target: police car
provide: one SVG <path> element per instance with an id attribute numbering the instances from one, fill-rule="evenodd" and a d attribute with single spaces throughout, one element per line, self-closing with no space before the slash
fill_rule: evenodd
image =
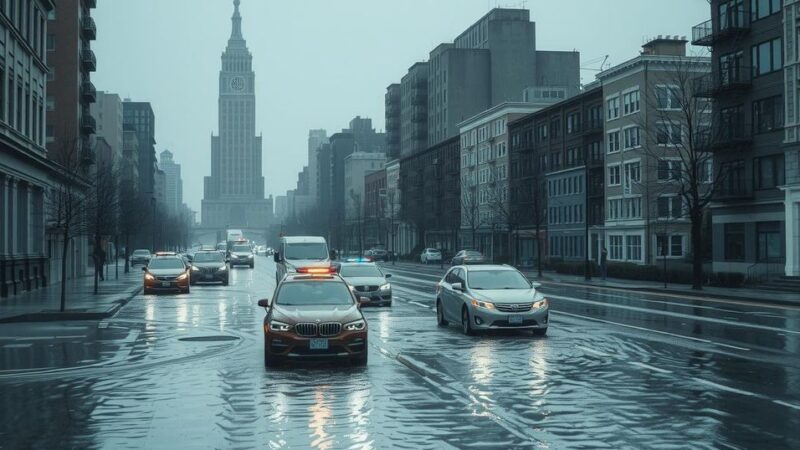
<path id="1" fill-rule="evenodd" d="M 385 274 L 370 258 L 355 258 L 345 260 L 337 265 L 338 273 L 353 290 L 358 297 L 364 297 L 369 299 L 369 305 L 391 306 L 392 302 L 392 287 L 388 280 L 392 274 Z"/>

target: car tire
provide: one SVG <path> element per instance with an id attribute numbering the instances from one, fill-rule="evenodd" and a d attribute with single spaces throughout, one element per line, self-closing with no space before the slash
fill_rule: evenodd
<path id="1" fill-rule="evenodd" d="M 250 269 L 254 269 L 254 263 L 252 263 L 249 265 Z"/>
<path id="2" fill-rule="evenodd" d="M 468 310 L 465 305 L 462 309 L 462 316 L 461 320 L 462 330 L 463 334 L 469 336 L 473 335 L 473 330 L 471 324 L 471 319 Z"/>
<path id="3" fill-rule="evenodd" d="M 183 289 L 182 292 L 184 294 L 189 294 L 190 292 L 190 287 L 187 286 L 184 291 Z"/>
<path id="4" fill-rule="evenodd" d="M 222 283 L 223 286 L 228 286 L 229 284 L 229 280 L 226 278 Z"/>
<path id="5" fill-rule="evenodd" d="M 437 299 L 436 307 L 437 321 L 438 326 L 443 327 L 449 326 L 449 322 L 444 318 L 443 306 L 442 308 L 441 300 Z"/>
<path id="6" fill-rule="evenodd" d="M 546 336 L 548 328 L 543 328 L 545 329 L 536 329 L 532 330 L 532 334 L 535 336 L 539 336 L 541 337 Z"/>
<path id="7" fill-rule="evenodd" d="M 144 288 L 146 289 L 143 289 L 143 295 L 151 295 L 152 293 L 152 291 L 148 289 Z"/>

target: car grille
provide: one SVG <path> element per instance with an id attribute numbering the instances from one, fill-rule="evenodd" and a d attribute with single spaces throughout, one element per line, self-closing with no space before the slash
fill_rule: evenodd
<path id="1" fill-rule="evenodd" d="M 333 336 L 338 335 L 341 331 L 342 326 L 340 323 L 331 322 L 327 323 L 323 323 L 319 325 L 319 334 L 322 336 Z"/>
<path id="2" fill-rule="evenodd" d="M 299 323 L 294 326 L 296 333 L 300 336 L 316 336 L 317 334 L 318 328 L 317 324 L 311 323 Z"/>
<path id="3" fill-rule="evenodd" d="M 160 281 L 173 281 L 178 277 L 176 276 L 159 276 L 155 278 Z"/>
<path id="4" fill-rule="evenodd" d="M 529 311 L 532 307 L 532 303 L 516 304 L 497 304 L 496 302 L 495 306 L 498 311 L 507 312 L 522 312 Z"/>
<path id="5" fill-rule="evenodd" d="M 363 292 L 373 292 L 378 290 L 379 286 L 375 285 L 377 286 L 357 286 L 355 287 L 356 291 Z"/>

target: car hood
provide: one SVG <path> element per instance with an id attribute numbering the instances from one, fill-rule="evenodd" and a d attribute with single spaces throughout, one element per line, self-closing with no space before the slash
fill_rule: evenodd
<path id="1" fill-rule="evenodd" d="M 531 288 L 532 289 L 510 289 L 488 290 L 480 290 L 470 289 L 469 294 L 477 299 L 494 303 L 531 303 L 539 299 L 533 300 L 538 296 L 535 289 Z"/>
<path id="2" fill-rule="evenodd" d="M 232 256 L 243 257 L 251 256 L 253 254 L 250 252 L 231 252 L 231 254 Z"/>
<path id="3" fill-rule="evenodd" d="M 148 273 L 149 273 L 155 276 L 177 276 L 185 272 L 185 270 L 179 269 L 148 269 Z"/>
<path id="4" fill-rule="evenodd" d="M 286 265 L 287 267 L 296 269 L 302 267 L 330 267 L 332 263 L 328 260 L 301 260 L 285 260 Z"/>
<path id="5" fill-rule="evenodd" d="M 225 265 L 225 261 L 219 261 L 217 262 L 200 262 L 192 264 L 196 267 L 201 268 L 219 268 Z"/>
<path id="6" fill-rule="evenodd" d="M 346 323 L 362 319 L 361 313 L 355 304 L 349 305 L 340 305 L 336 306 L 332 305 L 287 306 L 275 305 L 272 310 L 272 319 L 287 323 L 292 325 L 297 323 L 308 322 L 337 322 Z"/>
<path id="7" fill-rule="evenodd" d="M 388 283 L 386 279 L 382 277 L 343 277 L 348 284 L 352 286 L 358 286 L 375 285 L 379 286 Z"/>

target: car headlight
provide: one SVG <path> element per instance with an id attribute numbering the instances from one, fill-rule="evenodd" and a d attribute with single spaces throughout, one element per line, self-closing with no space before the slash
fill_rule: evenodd
<path id="1" fill-rule="evenodd" d="M 357 331 L 364 330 L 366 327 L 366 322 L 363 320 L 359 320 L 345 324 L 344 328 L 348 331 Z"/>
<path id="2" fill-rule="evenodd" d="M 281 322 L 274 320 L 270 322 L 270 328 L 275 331 L 289 331 L 292 327 L 291 325 Z"/>
<path id="3" fill-rule="evenodd" d="M 200 269 L 198 267 L 194 266 L 192 266 L 191 270 L 194 271 L 200 271 Z"/>
<path id="4" fill-rule="evenodd" d="M 185 272 L 183 273 L 177 277 L 177 280 L 179 281 L 186 280 L 184 279 L 188 278 L 188 273 Z"/>
<path id="5" fill-rule="evenodd" d="M 219 271 L 223 271 L 227 270 L 227 265 L 224 265 L 218 268 Z"/>
<path id="6" fill-rule="evenodd" d="M 148 273 L 146 273 L 144 277 L 146 281 L 147 280 L 150 281 L 155 280 L 155 278 L 152 274 Z"/>
<path id="7" fill-rule="evenodd" d="M 534 303 L 533 304 L 533 309 L 538 309 L 545 308 L 549 306 L 549 302 L 546 298 L 542 298 L 541 300 Z"/>
<path id="8" fill-rule="evenodd" d="M 490 310 L 495 308 L 494 304 L 490 302 L 486 302 L 475 299 L 472 299 L 471 302 L 474 307 L 476 307 L 484 309 L 488 309 Z"/>
<path id="9" fill-rule="evenodd" d="M 389 283 L 387 283 L 380 286 L 380 290 L 385 291 L 391 289 L 391 284 Z"/>

